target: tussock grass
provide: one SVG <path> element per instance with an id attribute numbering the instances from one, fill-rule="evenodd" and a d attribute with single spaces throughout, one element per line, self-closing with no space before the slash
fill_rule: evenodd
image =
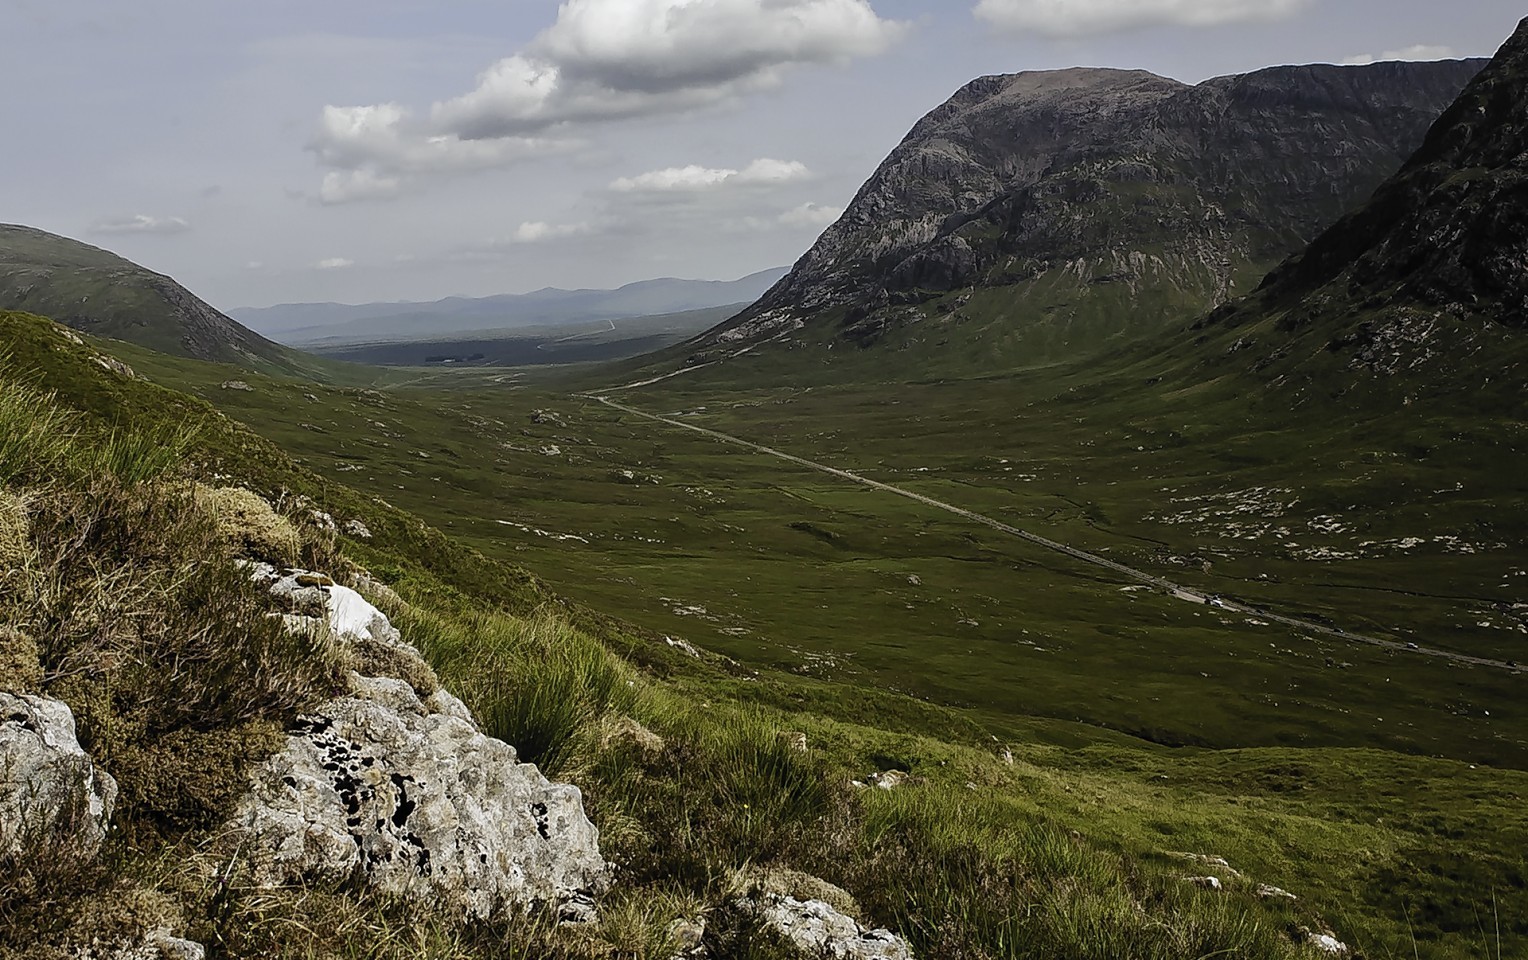
<path id="1" fill-rule="evenodd" d="M 112 476 L 125 485 L 132 486 L 159 480 L 183 467 L 187 455 L 196 445 L 201 430 L 197 424 L 174 425 L 166 424 L 139 430 L 116 426 L 92 450 L 94 458 L 93 473 Z"/>
<path id="2" fill-rule="evenodd" d="M 74 418 L 59 406 L 54 396 L 13 381 L 0 379 L 0 484 L 45 480 L 51 477 L 75 449 L 76 427 Z"/>
<path id="3" fill-rule="evenodd" d="M 548 777 L 563 774 L 597 744 L 601 720 L 614 713 L 629 712 L 637 700 L 636 673 L 597 641 L 546 611 L 524 620 L 500 614 L 476 614 L 463 619 L 448 619 L 408 612 L 401 620 L 406 636 L 453 679 L 488 734 L 513 745 L 524 762 L 535 763 Z"/>

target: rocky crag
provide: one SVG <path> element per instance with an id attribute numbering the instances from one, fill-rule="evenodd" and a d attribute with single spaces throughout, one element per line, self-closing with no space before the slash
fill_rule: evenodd
<path id="1" fill-rule="evenodd" d="M 1487 414 L 1498 408 L 1516 408 L 1528 317 L 1528 23 L 1526 19 L 1497 55 L 1432 127 L 1416 154 L 1366 202 L 1325 231 L 1304 251 L 1274 270 L 1253 295 L 1218 309 L 1194 326 L 1199 341 L 1231 344 L 1211 365 L 1244 364 L 1277 383 L 1292 382 L 1341 392 L 1362 381 L 1370 389 L 1385 381 L 1407 403 L 1428 394 L 1450 394 Z"/>
<path id="2" fill-rule="evenodd" d="M 926 116 L 880 166 L 842 216 L 780 282 L 748 310 L 692 343 L 693 360 L 715 359 L 717 348 L 776 336 L 835 309 L 846 314 L 844 336 L 861 343 L 873 342 L 897 316 L 897 308 L 963 290 L 1022 287 L 1063 279 L 1069 301 L 1121 289 L 1140 306 L 1128 322 L 1148 331 L 1156 319 L 1190 316 L 1234 296 L 1365 197 L 1410 156 L 1430 124 L 1484 64 L 1482 60 L 1277 68 L 1189 85 L 1141 71 L 1078 69 L 980 78 Z"/>

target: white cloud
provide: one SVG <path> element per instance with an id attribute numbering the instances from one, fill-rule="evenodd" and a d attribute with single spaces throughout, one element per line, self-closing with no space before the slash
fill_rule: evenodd
<path id="1" fill-rule="evenodd" d="M 1385 51 L 1377 55 L 1366 54 L 1349 57 L 1341 62 L 1345 65 L 1369 65 L 1377 62 L 1394 61 L 1428 61 L 1458 58 L 1458 52 L 1449 46 L 1419 44 L 1396 50 Z"/>
<path id="2" fill-rule="evenodd" d="M 694 165 L 667 168 L 648 172 L 629 178 L 619 178 L 609 185 L 611 190 L 624 193 L 698 192 L 715 188 L 728 184 L 753 185 L 774 185 L 803 179 L 811 176 L 808 168 L 798 161 L 782 161 L 769 158 L 759 158 L 741 170 L 726 168 L 710 168 Z"/>
<path id="3" fill-rule="evenodd" d="M 884 52 L 904 31 L 906 25 L 880 18 L 867 0 L 564 0 L 555 23 L 523 51 L 503 59 L 482 73 L 473 92 L 434 105 L 432 116 L 437 128 L 471 140 L 530 133 L 560 123 L 604 121 L 649 114 L 679 112 L 728 100 L 740 93 L 777 84 L 784 68 L 797 64 L 839 63 Z"/>
<path id="4" fill-rule="evenodd" d="M 319 199 L 326 204 L 394 198 L 401 193 L 412 177 L 471 172 L 497 168 L 530 156 L 544 155 L 568 148 L 565 142 L 513 136 L 496 140 L 464 140 L 457 136 L 433 133 L 399 104 L 345 107 L 325 106 L 318 131 L 308 145 L 323 165 L 332 169 L 325 176 Z"/>
<path id="5" fill-rule="evenodd" d="M 108 235 L 137 234 L 170 235 L 188 232 L 191 228 L 190 222 L 178 217 L 157 217 L 144 214 L 139 214 L 135 216 L 98 220 L 88 228 L 91 234 Z"/>
<path id="6" fill-rule="evenodd" d="M 350 259 L 337 257 L 320 260 L 315 265 L 316 269 L 327 271 L 347 269 L 354 266 L 355 262 Z"/>
<path id="7" fill-rule="evenodd" d="M 786 69 L 798 64 L 835 64 L 883 52 L 907 29 L 905 24 L 881 18 L 867 0 L 563 0 L 554 23 L 523 50 L 499 60 L 481 73 L 474 89 L 416 112 L 396 103 L 324 108 L 318 131 L 309 146 L 324 167 L 353 176 L 326 177 L 322 198 L 327 204 L 394 196 L 419 177 L 491 169 L 567 147 L 566 142 L 544 138 L 550 128 L 683 112 L 727 102 L 746 92 L 777 85 Z"/>
<path id="8" fill-rule="evenodd" d="M 793 227 L 801 227 L 824 228 L 837 221 L 844 212 L 842 208 L 807 202 L 780 215 L 778 221 L 782 224 Z"/>
<path id="9" fill-rule="evenodd" d="M 585 234 L 591 230 L 588 224 L 553 224 L 538 221 L 534 222 L 522 222 L 514 235 L 514 241 L 518 243 L 533 243 Z"/>
<path id="10" fill-rule="evenodd" d="M 1119 32 L 1164 25 L 1202 27 L 1249 21 L 1270 21 L 1290 17 L 1312 4 L 1314 0 L 979 0 L 974 10 L 975 15 L 1002 29 L 1019 32 L 1032 31 L 1049 36 L 1076 36 Z"/>

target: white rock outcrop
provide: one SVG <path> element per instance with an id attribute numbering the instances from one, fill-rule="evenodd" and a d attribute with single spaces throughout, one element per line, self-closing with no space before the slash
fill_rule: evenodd
<path id="1" fill-rule="evenodd" d="M 442 689 L 423 700 L 406 681 L 351 673 L 348 692 L 301 717 L 282 751 L 261 764 L 232 822 L 259 883 L 277 885 L 305 880 L 361 878 L 379 891 L 477 917 L 490 917 L 513 905 L 554 905 L 565 920 L 592 919 L 593 898 L 609 886 L 609 869 L 598 849 L 598 832 L 584 812 L 578 787 L 549 782 L 534 765 L 520 763 L 513 746 L 481 733 L 465 705 Z M 386 617 L 357 593 L 319 575 L 255 565 L 252 574 L 289 602 L 310 609 L 315 602 L 336 639 L 376 641 L 413 654 Z"/>
<path id="2" fill-rule="evenodd" d="M 801 900 L 788 896 L 765 896 L 759 899 L 742 901 L 744 907 L 756 912 L 764 924 L 789 940 L 806 957 L 839 960 L 913 960 L 913 954 L 908 944 L 898 936 L 884 929 L 868 930 L 822 900 Z"/>
<path id="3" fill-rule="evenodd" d="M 65 703 L 44 697 L 0 693 L 0 856 L 68 856 L 94 858 L 106 836 L 117 795 L 117 784 L 111 776 L 97 767 L 78 742 L 73 714 Z"/>

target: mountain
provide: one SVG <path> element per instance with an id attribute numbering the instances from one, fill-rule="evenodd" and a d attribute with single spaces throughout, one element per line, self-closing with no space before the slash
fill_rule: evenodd
<path id="1" fill-rule="evenodd" d="M 632 283 L 613 290 L 546 288 L 525 294 L 472 298 L 455 297 L 427 303 L 376 303 L 357 305 L 326 303 L 286 304 L 265 308 L 243 308 L 230 311 L 233 316 L 262 333 L 293 344 L 335 341 L 433 339 L 445 334 L 515 329 L 526 327 L 664 315 L 751 302 L 787 274 L 783 267 L 755 273 L 731 282 L 664 278 Z"/>
<path id="2" fill-rule="evenodd" d="M 833 334 L 864 345 L 880 340 L 893 328 L 966 306 L 957 300 L 932 310 L 927 303 L 954 293 L 978 298 L 968 313 L 967 339 L 996 344 L 1020 327 L 1048 324 L 1093 343 L 1112 336 L 1148 334 L 1230 299 L 1372 192 L 1416 149 L 1429 125 L 1484 64 L 1484 60 L 1277 67 L 1190 85 L 1141 71 L 1076 69 L 976 79 L 920 121 L 866 183 L 843 215 L 785 277 L 750 308 L 698 341 L 693 359 L 710 359 L 709 347 L 772 337 L 830 314 L 842 324 Z"/>
<path id="3" fill-rule="evenodd" d="M 1528 23 L 1527 19 L 1490 64 L 1436 122 L 1413 157 L 1367 201 L 1321 234 L 1308 248 L 1272 271 L 1254 295 L 1220 308 L 1195 325 L 1200 344 L 1223 347 L 1213 365 L 1248 364 L 1266 379 L 1298 385 L 1313 395 L 1345 397 L 1355 390 L 1395 394 L 1408 405 L 1422 398 L 1448 396 L 1451 406 L 1501 414 L 1504 428 L 1520 418 L 1521 369 L 1528 360 L 1528 114 Z"/>
<path id="4" fill-rule="evenodd" d="M 307 365 L 301 354 L 259 336 L 207 304 L 171 278 L 149 270 L 105 250 L 84 243 L 25 226 L 0 224 L 0 309 L 20 310 L 52 318 L 89 334 L 136 343 L 164 353 L 255 368 L 296 371 Z"/>

